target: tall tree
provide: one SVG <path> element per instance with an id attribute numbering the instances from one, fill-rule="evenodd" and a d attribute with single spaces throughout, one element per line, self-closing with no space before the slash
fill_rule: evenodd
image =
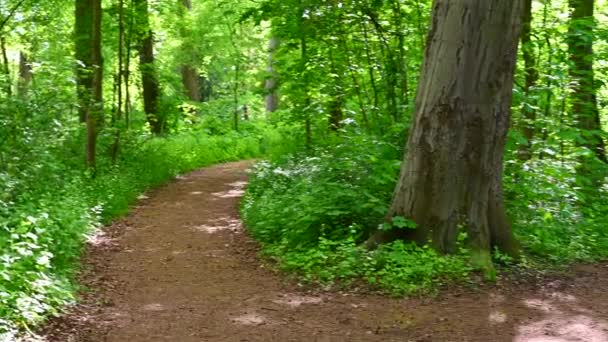
<path id="1" fill-rule="evenodd" d="M 3 71 L 6 78 L 5 81 L 5 91 L 8 97 L 12 97 L 12 84 L 10 68 L 7 52 L 6 43 L 6 39 L 4 35 L 0 35 L 0 50 L 2 55 Z"/>
<path id="2" fill-rule="evenodd" d="M 518 152 L 521 160 L 527 160 L 531 158 L 531 145 L 535 131 L 534 124 L 536 117 L 535 101 L 533 101 L 532 90 L 538 81 L 539 77 L 532 39 L 532 0 L 523 0 L 523 20 L 521 40 L 525 70 L 525 75 L 524 92 L 526 99 L 522 109 L 522 132 L 527 142 L 521 145 Z"/>
<path id="3" fill-rule="evenodd" d="M 140 20 L 139 25 L 141 32 L 139 49 L 140 61 L 140 69 L 142 81 L 144 108 L 145 113 L 152 132 L 155 134 L 159 134 L 163 133 L 164 125 L 164 118 L 159 112 L 160 87 L 155 63 L 154 46 L 154 36 L 149 19 L 148 0 L 134 0 L 136 8 L 136 17 Z"/>
<path id="4" fill-rule="evenodd" d="M 17 87 L 17 91 L 19 95 L 23 98 L 27 97 L 28 89 L 29 85 L 32 81 L 33 77 L 32 66 L 29 60 L 26 52 L 20 50 L 19 59 L 19 79 Z"/>
<path id="5" fill-rule="evenodd" d="M 487 270 L 491 269 L 490 252 L 492 245 L 515 257 L 519 251 L 506 216 L 502 186 L 504 148 L 511 115 L 512 89 L 521 21 L 521 0 L 434 0 L 432 24 L 428 39 L 422 75 L 416 98 L 416 111 L 410 133 L 399 181 L 396 187 L 387 220 L 399 216 L 411 219 L 416 223 L 416 228 L 409 230 L 379 230 L 366 242 L 370 246 L 397 238 L 404 238 L 422 244 L 430 242 L 440 252 L 455 252 L 459 224 L 467 227 L 468 237 L 474 256 L 474 262 Z"/>
<path id="6" fill-rule="evenodd" d="M 567 39 L 571 64 L 570 75 L 574 82 L 571 95 L 572 111 L 582 138 L 579 145 L 588 149 L 602 162 L 607 163 L 605 143 L 603 139 L 597 100 L 597 91 L 598 85 L 595 80 L 594 73 L 594 53 L 593 49 L 595 24 L 594 15 L 594 0 L 569 0 L 569 6 L 572 12 Z M 584 174 L 588 173 L 590 163 L 583 162 L 580 171 Z"/>
<path id="7" fill-rule="evenodd" d="M 182 83 L 185 89 L 185 93 L 191 101 L 200 102 L 202 99 L 201 85 L 200 83 L 201 79 L 196 69 L 189 60 L 184 62 L 181 68 Z M 192 10 L 192 4 L 190 0 L 179 0 L 180 4 L 179 3 L 180 8 L 179 12 L 182 19 L 184 18 L 186 13 Z M 191 33 L 187 25 L 180 25 L 180 33 L 182 41 L 187 40 Z M 191 54 L 193 49 L 186 44 L 182 43 L 184 56 Z"/>
<path id="8" fill-rule="evenodd" d="M 270 40 L 268 52 L 268 66 L 267 70 L 268 74 L 266 79 L 265 86 L 266 98 L 265 96 L 266 110 L 268 112 L 275 112 L 278 108 L 279 103 L 278 92 L 278 82 L 275 67 L 275 53 L 279 46 L 279 39 L 276 37 L 272 37 Z"/>
<path id="9" fill-rule="evenodd" d="M 74 48 L 76 63 L 76 78 L 78 101 L 78 110 L 80 121 L 85 123 L 87 110 L 91 100 L 91 93 L 93 78 L 92 66 L 93 64 L 92 57 L 93 41 L 92 37 L 93 33 L 93 17 L 92 4 L 91 0 L 75 0 L 75 16 L 74 39 Z"/>
<path id="10" fill-rule="evenodd" d="M 89 4 L 92 17 L 92 33 L 91 38 L 90 51 L 92 66 L 92 73 L 91 94 L 90 96 L 91 102 L 87 107 L 86 119 L 87 133 L 87 139 L 86 154 L 87 166 L 94 169 L 96 166 L 96 149 L 97 137 L 100 124 L 103 118 L 103 100 L 102 96 L 103 74 L 103 62 L 101 46 L 102 37 L 101 28 L 102 13 L 101 0 L 89 0 Z"/>

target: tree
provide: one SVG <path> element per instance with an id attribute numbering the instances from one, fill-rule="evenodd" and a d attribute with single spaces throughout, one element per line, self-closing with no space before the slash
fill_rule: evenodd
<path id="1" fill-rule="evenodd" d="M 23 51 L 20 51 L 19 56 L 19 78 L 17 90 L 19 95 L 23 98 L 27 97 L 28 88 L 30 83 L 31 83 L 33 78 L 32 67 L 28 57 L 27 53 Z"/>
<path id="2" fill-rule="evenodd" d="M 518 245 L 512 234 L 505 210 L 502 187 L 503 159 L 507 133 L 510 122 L 513 81 L 521 19 L 521 1 L 485 0 L 436 0 L 434 4 L 432 26 L 429 34 L 421 80 L 416 97 L 416 110 L 400 175 L 387 216 L 389 220 L 398 216 L 411 219 L 416 223 L 416 228 L 408 230 L 378 230 L 366 243 L 370 246 L 402 237 L 424 245 L 430 241 L 437 251 L 448 253 L 455 251 L 459 225 L 465 225 L 474 257 L 474 262 L 485 268 L 491 267 L 490 252 L 493 245 L 512 256 L 518 256 Z"/>
<path id="3" fill-rule="evenodd" d="M 140 69 L 142 81 L 144 108 L 145 113 L 152 132 L 155 134 L 162 134 L 164 127 L 164 119 L 159 113 L 159 106 L 160 88 L 155 64 L 154 47 L 154 35 L 150 25 L 148 6 L 147 0 L 135 0 L 136 14 L 140 22 L 140 26 L 141 32 L 139 49 L 140 61 Z"/>
<path id="4" fill-rule="evenodd" d="M 93 78 L 92 67 L 93 63 L 92 59 L 92 53 L 93 17 L 92 4 L 90 0 L 75 0 L 74 48 L 76 63 L 76 78 L 78 102 L 78 110 L 80 121 L 85 122 L 90 100 Z"/>
<path id="5" fill-rule="evenodd" d="M 102 35 L 101 30 L 102 11 L 101 0 L 90 0 L 92 19 L 91 53 L 92 71 L 91 96 L 90 94 L 91 103 L 87 107 L 86 118 L 87 134 L 86 157 L 88 167 L 94 169 L 96 166 L 96 149 L 98 130 L 103 117 L 103 60 L 101 46 Z"/>
<path id="6" fill-rule="evenodd" d="M 538 81 L 539 77 L 539 73 L 537 69 L 536 60 L 532 38 L 532 0 L 523 0 L 523 21 L 521 39 L 521 44 L 523 53 L 523 57 L 525 65 L 525 75 L 524 92 L 527 100 L 522 109 L 523 119 L 522 130 L 523 134 L 526 139 L 526 143 L 521 145 L 518 152 L 521 160 L 528 160 L 532 157 L 531 148 L 532 141 L 535 132 L 534 125 L 536 118 L 535 104 L 532 100 L 532 90 Z"/>
<path id="7" fill-rule="evenodd" d="M 102 15 L 101 0 L 75 0 L 75 11 L 76 19 L 74 31 L 75 57 L 77 61 L 76 75 L 77 81 L 77 92 L 79 103 L 79 113 L 81 122 L 85 122 L 87 134 L 86 145 L 86 163 L 89 168 L 94 169 L 96 165 L 96 147 L 99 125 L 103 117 L 102 87 L 103 77 L 103 64 L 101 46 L 101 21 Z"/>
<path id="8" fill-rule="evenodd" d="M 582 135 L 579 145 L 588 149 L 603 163 L 608 163 L 605 144 L 603 139 L 597 100 L 597 90 L 598 86 L 595 80 L 593 64 L 595 59 L 593 50 L 595 21 L 594 20 L 594 0 L 569 0 L 569 6 L 572 12 L 567 39 L 571 64 L 570 75 L 574 82 L 571 96 L 572 110 L 577 127 Z M 584 159 L 578 173 L 584 176 L 588 174 L 593 163 L 587 163 Z"/>
<path id="9" fill-rule="evenodd" d="M 265 99 L 266 107 L 266 111 L 270 113 L 275 112 L 278 108 L 279 103 L 278 90 L 278 84 L 275 66 L 274 56 L 279 46 L 279 39 L 276 37 L 272 37 L 270 40 L 268 52 L 268 68 L 267 70 L 268 74 L 265 83 L 265 90 L 266 94 Z"/>
<path id="10" fill-rule="evenodd" d="M 188 61 L 183 64 L 180 69 L 181 69 L 182 82 L 185 90 L 185 93 L 191 101 L 198 102 L 202 101 L 202 95 L 200 81 L 200 77 L 195 67 Z M 179 3 L 180 8 L 179 13 L 183 20 L 185 16 L 184 12 L 192 10 L 192 5 L 190 0 L 179 0 L 180 4 Z M 188 28 L 188 24 L 184 25 L 180 25 L 180 33 L 182 40 L 186 40 L 192 33 Z M 193 50 L 189 45 L 183 44 L 184 55 L 192 54 Z"/>

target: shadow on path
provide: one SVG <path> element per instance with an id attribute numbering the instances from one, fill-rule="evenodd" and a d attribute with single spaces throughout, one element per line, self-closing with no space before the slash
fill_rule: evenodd
<path id="1" fill-rule="evenodd" d="M 460 290 L 432 299 L 395 299 L 379 296 L 342 293 L 308 293 L 261 266 L 256 256 L 256 244 L 247 237 L 238 218 L 238 203 L 246 185 L 248 162 L 238 162 L 211 167 L 194 172 L 144 196 L 129 216 L 108 227 L 89 244 L 82 281 L 91 291 L 82 295 L 82 304 L 74 308 L 70 314 L 54 321 L 46 329 L 48 340 L 57 342 L 244 341 L 506 341 L 564 342 L 569 341 L 608 342 L 608 267 L 602 266 L 580 268 L 570 280 L 539 281 L 538 287 L 529 284 L 504 286 L 486 290 Z"/>

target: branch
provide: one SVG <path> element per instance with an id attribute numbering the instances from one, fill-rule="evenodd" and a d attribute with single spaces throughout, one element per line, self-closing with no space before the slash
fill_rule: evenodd
<path id="1" fill-rule="evenodd" d="M 15 13 L 18 9 L 25 1 L 26 0 L 20 0 L 10 11 L 6 18 L 0 23 L 0 31 L 2 31 L 9 20 L 13 17 Z"/>

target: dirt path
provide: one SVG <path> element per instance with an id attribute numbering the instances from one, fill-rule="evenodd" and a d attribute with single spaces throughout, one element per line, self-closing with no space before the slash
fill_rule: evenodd
<path id="1" fill-rule="evenodd" d="M 255 244 L 244 233 L 237 216 L 238 202 L 245 186 L 247 161 L 201 169 L 147 195 L 129 216 L 106 229 L 106 236 L 100 236 L 89 249 L 85 261 L 87 270 L 82 281 L 93 290 L 83 296 L 83 302 L 69 315 L 51 323 L 47 330 L 50 341 L 66 342 L 223 341 L 549 341 L 570 341 L 608 342 L 608 265 L 578 268 L 571 278 L 538 281 L 538 285 L 518 284 L 483 290 L 459 290 L 435 299 L 395 299 L 377 296 L 334 293 L 313 294 L 304 292 L 295 284 L 284 281 L 280 276 L 261 267 L 256 257 Z"/>

